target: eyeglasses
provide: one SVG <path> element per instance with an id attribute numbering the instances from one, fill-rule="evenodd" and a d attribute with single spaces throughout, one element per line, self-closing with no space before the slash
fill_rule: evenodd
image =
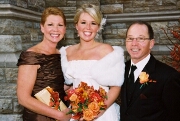
<path id="1" fill-rule="evenodd" d="M 135 39 L 136 39 L 137 42 L 144 42 L 146 40 L 150 40 L 150 38 L 139 37 L 135 38 L 134 38 L 128 37 L 127 39 L 126 37 L 126 42 L 131 42 Z"/>

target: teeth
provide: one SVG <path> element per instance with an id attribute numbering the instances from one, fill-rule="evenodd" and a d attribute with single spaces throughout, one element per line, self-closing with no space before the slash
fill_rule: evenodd
<path id="1" fill-rule="evenodd" d="M 59 36 L 59 34 L 51 34 L 51 36 L 55 37 Z"/>
<path id="2" fill-rule="evenodd" d="M 90 35 L 92 33 L 90 32 L 84 32 L 85 35 Z"/>
<path id="3" fill-rule="evenodd" d="M 139 50 L 137 49 L 132 49 L 133 52 L 137 52 Z"/>

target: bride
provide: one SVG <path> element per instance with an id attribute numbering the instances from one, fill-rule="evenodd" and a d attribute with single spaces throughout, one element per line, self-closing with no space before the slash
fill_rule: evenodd
<path id="1" fill-rule="evenodd" d="M 107 109 L 99 114 L 95 120 L 96 121 L 120 121 L 120 112 L 119 105 L 114 103 L 118 96 L 120 92 L 120 88 L 124 80 L 124 52 L 122 48 L 117 46 L 113 46 L 113 47 L 108 44 L 98 42 L 94 39 L 97 33 L 100 28 L 100 24 L 102 19 L 102 15 L 99 10 L 97 6 L 90 4 L 84 4 L 81 8 L 77 9 L 74 19 L 75 26 L 78 32 L 80 38 L 80 42 L 79 44 L 63 47 L 60 50 L 61 56 L 61 60 L 62 68 L 66 84 L 68 85 L 72 84 L 74 88 L 78 87 L 81 81 L 86 82 L 89 86 L 93 86 L 95 90 L 100 87 L 104 88 L 107 93 L 108 98 L 105 102 Z M 70 88 L 67 85 L 66 89 Z"/>

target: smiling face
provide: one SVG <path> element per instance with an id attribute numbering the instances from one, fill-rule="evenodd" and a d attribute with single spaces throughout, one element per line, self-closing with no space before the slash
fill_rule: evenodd
<path id="1" fill-rule="evenodd" d="M 130 42 L 126 41 L 126 48 L 131 57 L 132 61 L 135 63 L 139 62 L 140 61 L 145 58 L 149 53 L 150 55 L 150 52 L 152 48 L 154 45 L 154 39 L 147 39 L 142 42 L 137 42 L 137 40 L 135 39 L 132 40 L 134 41 Z M 136 24 L 138 23 L 131 25 L 127 32 L 127 38 L 138 38 L 136 37 L 146 38 L 150 38 L 148 33 L 148 29 L 146 25 L 142 24 Z"/>
<path id="2" fill-rule="evenodd" d="M 84 12 L 84 13 L 81 14 L 79 18 L 77 25 L 76 23 L 76 28 L 80 37 L 80 40 L 85 41 L 89 41 L 94 40 L 95 37 L 98 31 L 99 27 L 99 26 L 95 21 L 89 14 Z"/>
<path id="3" fill-rule="evenodd" d="M 54 43 L 57 43 L 63 38 L 66 31 L 66 27 L 64 23 L 64 21 L 62 17 L 58 15 L 49 15 L 46 19 L 45 23 L 44 24 L 43 26 L 41 23 L 41 30 L 43 34 L 44 32 L 44 40 L 46 40 L 50 41 Z"/>

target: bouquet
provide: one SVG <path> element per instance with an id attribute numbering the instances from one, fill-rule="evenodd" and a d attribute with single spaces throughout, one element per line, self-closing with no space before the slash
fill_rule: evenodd
<path id="1" fill-rule="evenodd" d="M 67 96 L 65 96 L 65 100 L 69 100 L 71 105 L 71 110 L 67 113 L 69 114 L 73 114 L 72 118 L 77 120 L 81 118 L 88 121 L 93 120 L 100 112 L 100 110 L 105 110 L 107 107 L 104 102 L 107 97 L 107 95 L 104 89 L 100 87 L 98 90 L 96 90 L 92 87 L 94 86 L 88 86 L 87 83 L 83 82 L 81 82 L 78 87 L 79 88 L 72 89 L 67 91 Z"/>
<path id="2" fill-rule="evenodd" d="M 61 111 L 67 108 L 66 106 L 59 97 L 59 93 L 55 91 L 53 91 L 53 89 L 48 86 L 48 87 L 45 88 L 39 92 L 34 95 L 37 99 L 49 106 L 57 110 L 60 110 Z"/>

